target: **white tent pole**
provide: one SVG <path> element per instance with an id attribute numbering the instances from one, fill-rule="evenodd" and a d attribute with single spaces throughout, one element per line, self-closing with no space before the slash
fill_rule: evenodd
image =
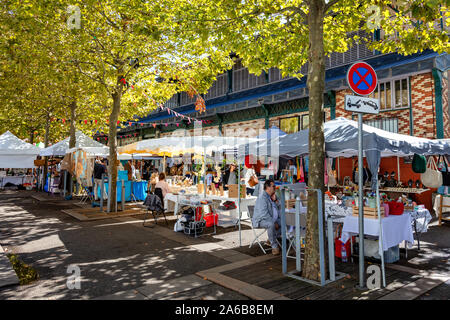
<path id="1" fill-rule="evenodd" d="M 377 211 L 378 218 L 379 224 L 379 248 L 381 259 L 382 269 L 382 273 L 383 287 L 386 287 L 385 270 L 384 254 L 383 239 L 382 224 L 382 220 L 380 212 L 380 202 L 379 187 L 380 181 L 378 181 L 377 184 L 376 191 Z"/>
<path id="2" fill-rule="evenodd" d="M 166 171 L 166 155 L 164 154 L 163 169 L 164 174 Z"/>
<path id="3" fill-rule="evenodd" d="M 237 161 L 238 165 L 238 208 L 239 234 L 239 243 L 240 247 L 242 246 L 241 239 L 241 195 L 240 187 L 241 188 L 240 169 L 240 164 L 239 160 Z M 245 162 L 245 156 L 244 158 L 244 164 Z"/>
<path id="4" fill-rule="evenodd" d="M 206 186 L 207 188 L 206 181 L 206 149 L 204 146 L 203 165 L 203 184 L 204 198 L 206 198 Z"/>
<path id="5" fill-rule="evenodd" d="M 337 175 L 339 181 L 340 179 L 340 157 L 337 157 Z"/>
<path id="6" fill-rule="evenodd" d="M 397 167 L 398 179 L 398 183 L 400 183 L 400 163 L 398 155 L 397 158 Z"/>

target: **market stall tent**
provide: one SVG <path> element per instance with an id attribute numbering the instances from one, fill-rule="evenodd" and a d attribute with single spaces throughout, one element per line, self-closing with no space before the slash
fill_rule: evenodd
<path id="1" fill-rule="evenodd" d="M 99 156 L 109 156 L 109 148 L 101 143 L 94 140 L 80 131 L 76 131 L 75 135 L 76 139 L 75 149 L 82 149 L 87 152 L 94 155 Z M 45 148 L 40 151 L 40 156 L 65 156 L 65 154 L 69 152 L 69 145 L 70 137 L 69 137 L 49 147 Z"/>
<path id="2" fill-rule="evenodd" d="M 10 132 L 8 131 L 1 135 L 0 136 L 0 168 L 34 168 L 34 161 L 39 154 L 40 150 L 39 148 L 31 144 L 25 142 L 20 139 Z"/>
<path id="3" fill-rule="evenodd" d="M 371 172 L 378 172 L 381 157 L 387 157 L 394 156 L 401 157 L 410 156 L 416 153 L 423 155 L 446 155 L 450 154 L 450 143 L 444 140 L 434 140 L 406 135 L 390 132 L 367 125 L 363 125 L 363 148 L 364 154 L 367 159 Z M 358 122 L 343 118 L 338 118 L 324 123 L 325 151 L 330 158 L 358 156 Z M 247 153 L 256 152 L 257 156 L 271 155 L 275 152 L 281 157 L 285 157 L 289 158 L 308 154 L 309 150 L 309 130 L 303 130 L 295 133 L 277 137 L 268 140 L 251 143 L 247 148 Z M 374 190 L 375 188 L 377 176 L 376 174 L 372 180 Z M 274 146 L 278 146 L 276 151 L 273 150 Z"/>
<path id="4" fill-rule="evenodd" d="M 149 153 L 161 156 L 178 156 L 185 153 L 204 154 L 210 154 L 214 151 L 223 151 L 239 145 L 243 145 L 248 142 L 254 142 L 259 139 L 253 138 L 229 137 L 197 136 L 187 136 L 183 137 L 165 137 L 161 138 L 144 140 L 118 148 L 119 154 L 132 154 Z"/>

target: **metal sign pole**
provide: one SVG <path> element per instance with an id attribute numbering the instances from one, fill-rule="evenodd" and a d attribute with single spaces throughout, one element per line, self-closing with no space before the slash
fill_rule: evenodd
<path id="1" fill-rule="evenodd" d="M 365 285 L 365 277 L 364 254 L 364 221 L 363 184 L 363 146 L 362 113 L 358 113 L 358 179 L 359 199 L 358 203 L 359 215 L 359 287 L 364 289 Z"/>
<path id="2" fill-rule="evenodd" d="M 287 244 L 286 237 L 286 228 L 285 207 L 285 195 L 284 188 L 280 186 L 281 196 L 281 212 L 280 217 L 282 236 L 282 266 L 282 273 L 285 274 L 287 273 L 287 261 L 286 242 Z"/>

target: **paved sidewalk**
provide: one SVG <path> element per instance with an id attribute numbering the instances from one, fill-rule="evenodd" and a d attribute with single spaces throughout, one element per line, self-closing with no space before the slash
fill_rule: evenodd
<path id="1" fill-rule="evenodd" d="M 282 275 L 280 258 L 262 254 L 257 246 L 247 248 L 253 237 L 250 228 L 243 227 L 241 248 L 238 229 L 230 228 L 215 235 L 193 238 L 161 225 L 148 228 L 142 226 L 142 215 L 97 221 L 79 221 L 60 211 L 73 208 L 73 202 L 56 199 L 42 202 L 31 198 L 26 191 L 6 194 L 0 193 L 0 244 L 10 252 L 17 254 L 21 260 L 37 269 L 41 279 L 28 286 L 11 285 L 0 289 L 0 299 L 233 299 L 379 299 L 450 299 L 450 264 L 448 260 L 450 247 L 449 226 L 431 226 L 429 232 L 422 235 L 420 252 L 416 247 L 408 252 L 408 259 L 387 267 L 388 288 L 356 293 L 353 286 L 357 277 L 353 274 L 357 265 L 348 263 L 341 268 L 352 276 L 324 288 L 309 285 Z M 81 290 L 67 288 L 68 266 L 77 265 L 81 272 Z M 149 219 L 148 224 L 153 225 L 153 221 Z"/>
<path id="2" fill-rule="evenodd" d="M 0 288 L 3 287 L 11 285 L 19 284 L 19 280 L 13 268 L 11 263 L 3 249 L 1 245 L 0 246 Z"/>
<path id="3" fill-rule="evenodd" d="M 162 227 L 148 228 L 142 227 L 142 221 L 134 218 L 124 218 L 95 221 L 80 222 L 60 211 L 72 207 L 70 202 L 40 202 L 33 199 L 26 193 L 9 196 L 0 193 L 0 244 L 10 252 L 17 254 L 21 260 L 35 268 L 39 274 L 39 280 L 27 286 L 16 285 L 0 288 L 0 299 L 91 299 L 142 288 L 157 283 L 169 283 L 173 280 L 188 276 L 194 276 L 195 272 L 230 263 L 227 259 L 239 259 L 240 254 L 219 246 L 212 248 L 203 239 L 193 239 Z M 187 291 L 172 293 L 174 298 L 241 299 L 245 297 L 210 282 L 207 286 L 195 287 Z M 68 290 L 67 281 L 72 274 L 67 272 L 70 265 L 79 266 L 81 273 L 81 289 Z M 208 253 L 213 248 L 214 254 Z"/>

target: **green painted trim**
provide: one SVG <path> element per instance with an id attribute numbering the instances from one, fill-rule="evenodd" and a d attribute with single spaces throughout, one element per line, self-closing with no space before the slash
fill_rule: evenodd
<path id="1" fill-rule="evenodd" d="M 443 111 L 442 98 L 442 76 L 441 72 L 437 69 L 433 68 L 432 72 L 434 80 L 435 80 L 435 96 L 436 104 L 435 108 L 436 118 L 436 134 L 438 139 L 443 139 L 444 137 Z"/>
<path id="2" fill-rule="evenodd" d="M 265 121 L 265 128 L 266 130 L 269 129 L 269 115 L 270 113 L 267 107 L 263 104 L 262 103 L 261 107 L 265 112 L 265 117 L 264 115 Z"/>
<path id="3" fill-rule="evenodd" d="M 411 83 L 411 79 L 412 77 L 410 75 L 409 80 L 409 102 L 410 108 L 409 106 L 410 120 L 410 135 L 413 136 L 414 136 L 414 128 L 413 117 L 412 100 L 412 94 Z"/>

